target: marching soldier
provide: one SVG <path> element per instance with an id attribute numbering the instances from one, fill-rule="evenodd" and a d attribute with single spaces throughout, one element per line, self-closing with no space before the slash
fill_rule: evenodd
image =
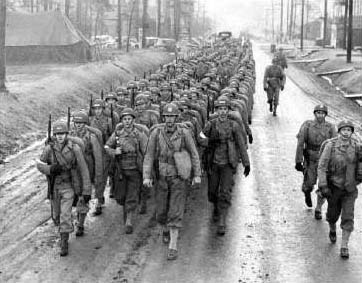
<path id="1" fill-rule="evenodd" d="M 182 226 L 182 221 L 184 213 L 186 196 L 187 186 L 191 173 L 188 169 L 193 169 L 193 183 L 197 184 L 201 184 L 201 174 L 200 163 L 195 143 L 188 129 L 182 127 L 175 123 L 180 113 L 178 108 L 173 102 L 165 105 L 163 112 L 165 123 L 154 129 L 151 133 L 149 139 L 143 166 L 143 184 L 147 187 L 152 187 L 152 174 L 154 161 L 158 161 L 158 173 L 159 177 L 157 186 L 156 203 L 156 219 L 163 227 L 163 240 L 165 243 L 169 242 L 169 246 L 167 258 L 170 260 L 176 259 L 178 254 L 177 247 L 177 241 L 179 230 Z"/>
<path id="2" fill-rule="evenodd" d="M 88 126 L 89 122 L 89 118 L 86 112 L 79 111 L 79 112 L 74 113 L 73 117 L 74 127 L 74 132 L 71 134 L 82 139 L 85 147 L 84 153 L 85 161 L 86 161 L 91 181 L 94 185 L 96 198 L 98 199 L 103 197 L 104 190 L 103 181 L 103 146 L 101 138 L 101 134 L 99 131 L 99 138 L 95 132 L 97 129 L 92 129 Z M 86 216 L 89 210 L 88 204 L 79 200 L 77 204 L 78 220 L 77 228 L 76 232 L 76 236 L 83 236 L 84 232 L 84 224 Z"/>
<path id="3" fill-rule="evenodd" d="M 324 105 L 316 105 L 313 112 L 316 119 L 312 120 L 307 120 L 302 125 L 297 136 L 298 140 L 295 161 L 295 169 L 298 171 L 303 172 L 304 177 L 302 189 L 305 195 L 305 204 L 311 209 L 312 205 L 311 193 L 317 180 L 317 170 L 319 157 L 319 153 L 322 143 L 326 140 L 334 137 L 337 135 L 335 126 L 330 123 L 325 121 L 325 118 L 328 114 L 328 108 Z M 321 209 L 325 199 L 321 195 L 319 191 L 317 193 L 317 204 L 315 210 L 315 218 L 318 220 L 322 219 Z"/>
<path id="4" fill-rule="evenodd" d="M 80 147 L 68 139 L 68 127 L 66 122 L 56 122 L 53 126 L 53 130 L 54 140 L 47 144 L 41 155 L 40 160 L 37 165 L 38 170 L 52 179 L 53 186 L 52 190 L 60 201 L 60 219 L 59 230 L 61 239 L 60 246 L 60 256 L 66 256 L 68 253 L 68 243 L 69 235 L 74 229 L 71 215 L 74 196 L 77 195 L 84 203 L 88 203 L 91 198 L 91 185 L 87 165 Z"/>
<path id="5" fill-rule="evenodd" d="M 327 219 L 330 228 L 329 237 L 332 243 L 336 243 L 336 223 L 341 215 L 342 242 L 341 243 L 340 256 L 345 259 L 349 257 L 348 243 L 350 235 L 354 228 L 354 205 L 358 194 L 357 185 L 362 181 L 361 144 L 351 136 L 354 132 L 354 126 L 352 122 L 348 121 L 343 121 L 338 124 L 338 136 L 327 141 L 322 151 L 318 166 L 318 177 L 319 179 L 318 186 L 321 192 L 322 196 L 326 197 L 328 202 Z"/>
<path id="6" fill-rule="evenodd" d="M 226 229 L 226 217 L 228 209 L 231 204 L 231 194 L 233 183 L 233 174 L 238 164 L 240 155 L 244 169 L 244 175 L 248 177 L 250 170 L 250 164 L 249 159 L 240 129 L 237 122 L 228 119 L 228 114 L 230 107 L 229 100 L 223 98 L 215 101 L 215 109 L 219 118 L 209 121 L 206 125 L 202 133 L 208 139 L 207 154 L 207 162 L 206 166 L 208 175 L 208 200 L 214 204 L 213 218 L 218 224 L 217 235 L 224 236 Z"/>
<path id="7" fill-rule="evenodd" d="M 273 116 L 276 116 L 276 110 L 279 103 L 279 95 L 280 91 L 283 91 L 285 83 L 286 78 L 283 69 L 277 64 L 278 62 L 276 58 L 273 58 L 272 63 L 272 65 L 267 66 L 264 75 L 264 89 L 267 93 L 267 101 L 270 105 L 269 110 L 271 112 L 273 112 Z"/>
<path id="8" fill-rule="evenodd" d="M 143 157 L 146 149 L 147 141 L 147 136 L 141 131 L 134 127 L 135 112 L 130 108 L 125 108 L 121 114 L 121 119 L 123 128 L 115 131 L 107 142 L 105 148 L 108 153 L 115 158 L 116 167 L 114 183 L 115 181 L 115 188 L 114 192 L 117 203 L 124 206 L 125 218 L 126 234 L 130 234 L 133 233 L 133 216 L 137 207 L 139 192 L 142 182 L 142 171 Z"/>

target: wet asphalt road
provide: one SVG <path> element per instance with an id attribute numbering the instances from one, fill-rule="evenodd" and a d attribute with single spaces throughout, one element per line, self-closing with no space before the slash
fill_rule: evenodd
<path id="1" fill-rule="evenodd" d="M 166 261 L 167 246 L 161 244 L 161 238 L 154 244 L 146 265 L 139 280 L 146 283 L 161 282 L 273 282 L 345 282 L 358 283 L 362 282 L 362 212 L 360 199 L 356 200 L 355 229 L 350 240 L 350 259 L 346 261 L 340 259 L 339 254 L 341 230 L 337 231 L 337 245 L 330 244 L 328 237 L 328 224 L 325 220 L 326 203 L 323 208 L 323 221 L 314 220 L 313 210 L 306 209 L 301 189 L 302 175 L 294 170 L 296 135 L 303 120 L 314 118 L 312 112 L 316 102 L 308 96 L 289 79 L 280 97 L 280 104 L 277 117 L 273 117 L 268 110 L 265 93 L 262 89 L 262 80 L 265 67 L 271 59 L 255 46 L 255 53 L 257 73 L 257 84 L 252 126 L 254 141 L 249 150 L 252 171 L 247 179 L 242 175 L 243 167 L 239 167 L 235 180 L 236 184 L 233 191 L 233 204 L 229 211 L 227 232 L 224 237 L 216 237 L 216 226 L 211 219 L 212 207 L 207 201 L 206 187 L 192 193 L 184 221 L 184 227 L 179 240 L 179 258 L 173 262 Z M 332 116 L 339 118 L 337 113 L 331 112 Z M 313 194 L 314 205 L 317 199 Z M 338 109 L 339 113 L 344 109 Z"/>

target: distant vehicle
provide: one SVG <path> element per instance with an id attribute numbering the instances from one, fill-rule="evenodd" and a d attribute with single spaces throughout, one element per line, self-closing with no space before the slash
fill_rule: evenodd
<path id="1" fill-rule="evenodd" d="M 218 33 L 218 38 L 222 40 L 224 40 L 228 39 L 232 37 L 232 32 L 228 31 L 223 31 Z"/>
<path id="2" fill-rule="evenodd" d="M 102 49 L 107 48 L 114 48 L 117 46 L 117 42 L 116 42 L 115 38 L 109 35 L 97 35 L 96 37 L 92 36 L 91 40 L 96 43 L 99 44 Z"/>
<path id="3" fill-rule="evenodd" d="M 158 37 L 146 37 L 146 45 L 145 47 L 147 48 L 154 47 L 158 39 Z"/>
<path id="4" fill-rule="evenodd" d="M 155 48 L 162 50 L 164 50 L 168 52 L 175 52 L 177 48 L 176 45 L 176 41 L 174 39 L 164 38 L 158 38 L 156 44 L 155 43 Z"/>
<path id="5" fill-rule="evenodd" d="M 136 38 L 134 37 L 130 37 L 129 42 L 129 44 L 130 48 L 139 49 L 140 45 Z M 127 43 L 128 36 L 122 36 L 122 46 L 125 47 L 126 47 Z"/>

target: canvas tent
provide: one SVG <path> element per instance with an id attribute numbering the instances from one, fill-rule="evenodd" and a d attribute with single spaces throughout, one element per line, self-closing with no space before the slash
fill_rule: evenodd
<path id="1" fill-rule="evenodd" d="M 46 63 L 63 63 L 84 62 L 92 60 L 93 47 L 80 31 L 73 26 L 69 19 L 58 11 L 31 14 L 8 12 L 7 16 L 5 46 L 6 44 L 6 64 Z"/>

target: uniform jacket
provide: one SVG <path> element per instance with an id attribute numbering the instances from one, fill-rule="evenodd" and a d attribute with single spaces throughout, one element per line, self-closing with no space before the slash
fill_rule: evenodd
<path id="1" fill-rule="evenodd" d="M 128 132 L 123 128 L 115 131 L 109 139 L 106 144 L 110 148 L 106 149 L 111 156 L 115 157 L 115 150 L 118 146 L 121 149 L 122 153 L 119 157 L 118 155 L 115 161 L 120 163 L 122 169 L 138 169 L 142 172 L 142 166 L 143 162 L 144 154 L 146 150 L 147 142 L 147 137 L 145 133 L 135 127 L 134 127 L 132 131 Z"/>
<path id="2" fill-rule="evenodd" d="M 110 118 L 107 115 L 103 114 L 98 117 L 96 116 L 91 116 L 90 119 L 90 126 L 98 129 L 102 132 L 103 140 L 103 144 L 105 144 L 108 139 L 111 135 L 114 129 L 117 124 L 115 120 L 112 128 L 112 122 Z"/>
<path id="3" fill-rule="evenodd" d="M 298 139 L 296 152 L 295 163 L 302 163 L 304 158 L 307 157 L 311 161 L 318 161 L 320 148 L 323 142 L 328 139 L 335 137 L 337 134 L 335 126 L 329 122 L 319 123 L 315 120 L 308 120 L 303 123 L 297 135 L 297 139 Z M 303 156 L 306 154 L 308 156 Z"/>
<path id="4" fill-rule="evenodd" d="M 91 181 L 93 182 L 96 188 L 102 186 L 104 168 L 103 151 L 103 147 L 95 134 L 90 131 L 88 126 L 83 133 L 77 133 L 75 130 L 74 135 L 82 139 L 85 147 L 84 151 L 84 155 L 88 168 Z"/>
<path id="5" fill-rule="evenodd" d="M 151 179 L 154 161 L 158 159 L 159 175 L 164 176 L 177 176 L 177 171 L 173 155 L 175 151 L 187 150 L 190 155 L 193 172 L 193 177 L 200 177 L 201 175 L 200 163 L 198 153 L 193 139 L 188 129 L 184 128 L 180 125 L 176 125 L 175 131 L 170 135 L 165 134 L 165 125 L 161 125 L 153 130 L 150 135 L 147 148 L 143 166 L 143 175 L 145 179 Z M 172 146 L 171 149 L 164 137 L 168 138 L 169 142 Z"/>
<path id="6" fill-rule="evenodd" d="M 68 183 L 70 182 L 76 194 L 91 195 L 91 186 L 88 168 L 82 151 L 80 147 L 72 141 L 68 140 L 62 148 L 56 143 L 52 147 L 48 144 L 44 149 L 39 160 L 49 165 L 42 166 L 40 163 L 37 167 L 39 171 L 46 175 L 50 176 L 50 165 L 58 163 L 63 167 L 63 172 L 55 177 L 55 186 L 60 185 L 65 182 Z"/>
<path id="7" fill-rule="evenodd" d="M 340 137 L 336 137 L 327 141 L 318 163 L 318 169 L 319 187 L 328 187 L 328 185 L 332 185 L 340 189 L 344 189 L 352 193 L 355 190 L 358 183 L 356 179 L 357 164 L 361 149 L 361 145 L 356 139 L 351 139 L 347 144 L 343 143 Z"/>
<path id="8" fill-rule="evenodd" d="M 141 112 L 136 113 L 137 117 L 135 118 L 135 122 L 146 126 L 150 129 L 153 126 L 159 123 L 158 118 L 158 117 L 154 111 L 155 110 L 144 110 Z"/>
<path id="9" fill-rule="evenodd" d="M 264 75 L 264 80 L 263 85 L 264 83 L 264 88 L 268 88 L 269 86 L 275 89 L 275 88 L 279 88 L 285 85 L 285 75 L 283 69 L 278 65 L 269 65 L 268 67 L 267 65 Z"/>
<path id="10" fill-rule="evenodd" d="M 249 166 L 250 164 L 249 159 L 246 148 L 246 145 L 243 139 L 240 127 L 237 122 L 229 119 L 222 123 L 218 117 L 217 119 L 209 121 L 206 125 L 203 131 L 204 135 L 208 138 L 208 146 L 209 154 L 211 155 L 210 162 L 221 164 L 229 164 L 235 168 L 239 161 L 239 155 L 241 158 L 244 166 Z"/>

